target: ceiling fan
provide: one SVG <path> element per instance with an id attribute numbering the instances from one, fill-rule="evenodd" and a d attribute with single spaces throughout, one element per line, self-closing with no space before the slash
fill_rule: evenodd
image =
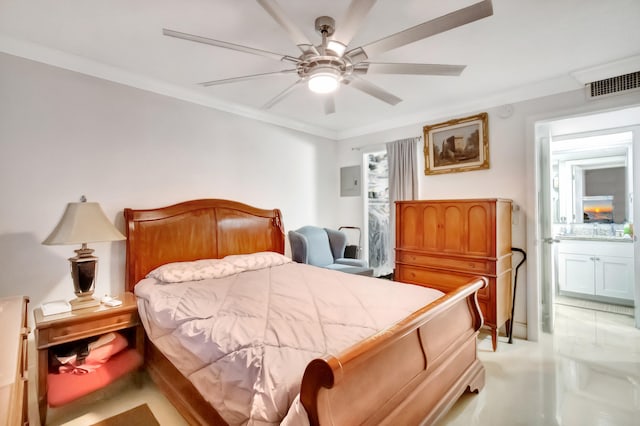
<path id="1" fill-rule="evenodd" d="M 315 28 L 322 38 L 321 44 L 315 46 L 290 19 L 275 0 L 256 0 L 271 17 L 281 25 L 302 53 L 297 57 L 277 53 L 163 28 L 164 35 L 271 58 L 291 64 L 294 68 L 277 71 L 209 81 L 200 84 L 205 87 L 287 74 L 297 74 L 298 80 L 266 103 L 263 108 L 268 109 L 278 103 L 303 83 L 307 83 L 310 90 L 317 93 L 326 94 L 324 106 L 326 115 L 335 112 L 335 101 L 332 93 L 341 84 L 347 85 L 392 105 L 398 104 L 402 99 L 359 77 L 368 73 L 459 76 L 466 67 L 462 65 L 429 64 L 411 63 L 388 63 L 372 62 L 368 59 L 379 54 L 492 15 L 493 13 L 491 0 L 484 0 L 474 4 L 359 47 L 350 48 L 349 44 L 366 15 L 373 6 L 376 0 L 352 0 L 341 25 L 337 27 L 333 18 L 326 16 L 318 17 L 315 21 Z"/>

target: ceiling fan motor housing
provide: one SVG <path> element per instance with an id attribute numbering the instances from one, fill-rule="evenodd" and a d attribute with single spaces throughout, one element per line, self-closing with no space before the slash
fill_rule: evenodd
<path id="1" fill-rule="evenodd" d="M 315 27 L 316 31 L 322 35 L 329 37 L 333 35 L 335 30 L 335 21 L 332 17 L 326 16 L 321 16 L 315 19 Z"/>
<path id="2" fill-rule="evenodd" d="M 320 72 L 325 72 L 336 75 L 341 79 L 350 74 L 353 66 L 342 58 L 330 56 L 322 56 L 314 55 L 301 61 L 297 66 L 298 75 L 302 78 L 307 78 Z"/>

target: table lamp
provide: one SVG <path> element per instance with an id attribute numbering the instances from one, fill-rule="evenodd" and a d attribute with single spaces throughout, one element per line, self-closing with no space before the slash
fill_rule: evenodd
<path id="1" fill-rule="evenodd" d="M 81 248 L 76 250 L 76 256 L 69 258 L 76 299 L 70 301 L 73 310 L 86 308 L 99 305 L 100 301 L 93 298 L 97 269 L 98 258 L 92 255 L 94 250 L 87 247 L 87 243 L 126 240 L 125 236 L 116 229 L 106 216 L 97 202 L 86 202 L 84 195 L 79 202 L 69 203 L 60 221 L 50 235 L 43 241 L 43 245 L 59 245 L 82 244 Z"/>

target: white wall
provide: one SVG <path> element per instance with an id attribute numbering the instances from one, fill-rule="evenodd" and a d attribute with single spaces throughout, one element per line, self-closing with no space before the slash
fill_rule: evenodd
<path id="1" fill-rule="evenodd" d="M 640 103 L 640 93 L 614 96 L 596 101 L 586 101 L 583 90 L 561 94 L 512 104 L 514 114 L 502 119 L 503 107 L 489 107 L 481 111 L 461 111 L 459 115 L 443 117 L 426 117 L 419 123 L 340 141 L 338 148 L 338 167 L 360 164 L 363 152 L 367 152 L 371 147 L 384 148 L 384 143 L 404 138 L 423 135 L 423 126 L 484 112 L 489 113 L 489 134 L 490 168 L 486 170 L 428 176 L 424 175 L 424 158 L 419 165 L 420 175 L 420 199 L 491 198 L 496 197 L 512 199 L 518 211 L 514 212 L 512 234 L 512 246 L 524 249 L 527 253 L 527 262 L 519 269 L 514 332 L 514 336 L 537 339 L 538 331 L 537 309 L 539 298 L 539 284 L 530 278 L 529 268 L 537 268 L 535 233 L 536 229 L 535 166 L 536 161 L 533 124 L 538 120 L 582 114 L 593 111 Z M 344 222 L 363 227 L 363 201 L 361 197 L 342 197 L 340 201 L 340 219 Z M 520 254 L 514 252 L 513 261 L 514 268 L 522 258 Z M 529 322 L 536 324 L 531 330 L 526 330 Z M 423 141 L 418 146 L 421 156 L 423 151 Z"/>
<path id="2" fill-rule="evenodd" d="M 361 164 L 362 154 L 372 147 L 384 148 L 384 142 L 422 134 L 422 126 L 475 114 L 482 111 L 463 111 L 454 117 L 426 117 L 419 123 L 336 142 L 86 76 L 0 53 L 0 269 L 0 295 L 29 294 L 32 308 L 47 300 L 73 297 L 67 259 L 76 247 L 41 246 L 41 241 L 51 232 L 69 201 L 76 201 L 83 193 L 91 201 L 99 201 L 109 217 L 122 229 L 122 209 L 156 207 L 194 198 L 229 198 L 264 208 L 281 208 L 287 230 L 310 224 L 334 227 L 342 225 L 363 226 L 362 197 L 339 197 L 339 167 Z M 489 115 L 490 170 L 420 177 L 421 199 L 480 197 L 510 197 L 520 209 L 514 219 L 513 246 L 528 250 L 528 260 L 519 273 L 515 335 L 525 336 L 527 323 L 537 323 L 538 292 L 536 246 L 535 149 L 534 122 L 640 103 L 640 93 L 586 102 L 582 90 L 513 104 L 514 114 L 507 118 L 499 118 L 500 108 L 486 108 Z M 92 244 L 101 260 L 96 293 L 119 293 L 124 287 L 124 242 Z M 529 336 L 536 338 L 537 332 L 529 329 Z M 520 260 L 516 253 L 513 266 Z"/>
<path id="3" fill-rule="evenodd" d="M 44 301 L 74 297 L 67 258 L 73 255 L 74 246 L 42 246 L 42 242 L 53 229 L 68 203 L 84 194 L 89 201 L 99 202 L 110 219 L 123 231 L 122 211 L 125 207 L 138 208 L 157 207 L 195 198 L 227 198 L 262 208 L 281 208 L 287 230 L 314 223 L 332 226 L 338 221 L 335 207 L 339 194 L 339 170 L 336 166 L 336 142 L 245 118 L 0 53 L 0 271 L 0 296 L 23 294 L 31 297 L 31 310 Z M 96 294 L 116 294 L 124 290 L 124 242 L 91 244 L 100 260 Z"/>

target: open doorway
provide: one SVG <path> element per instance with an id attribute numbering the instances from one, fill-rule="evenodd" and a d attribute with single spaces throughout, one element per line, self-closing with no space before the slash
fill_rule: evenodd
<path id="1" fill-rule="evenodd" d="M 588 116 L 550 120 L 536 124 L 536 139 L 539 145 L 540 198 L 541 214 L 538 219 L 543 239 L 541 258 L 541 292 L 543 331 L 552 332 L 556 305 L 561 304 L 588 310 L 599 310 L 635 317 L 636 326 L 640 325 L 638 316 L 640 295 L 636 259 L 637 245 L 632 226 L 638 217 L 637 202 L 633 198 L 634 188 L 639 188 L 637 173 L 639 150 L 633 148 L 640 145 L 640 108 L 605 112 Z"/>
<path id="2" fill-rule="evenodd" d="M 553 236 L 556 241 L 553 252 L 555 304 L 623 314 L 634 317 L 634 277 L 632 228 L 633 218 L 633 190 L 632 132 L 609 129 L 585 134 L 572 134 L 552 138 L 550 143 L 552 176 L 551 184 Z"/>
<path id="3" fill-rule="evenodd" d="M 370 267 L 374 269 L 374 277 L 391 277 L 394 268 L 391 252 L 393 248 L 390 239 L 390 215 L 388 157 L 386 149 L 367 153 L 363 155 L 364 168 L 364 180 L 367 191 L 365 201 L 365 227 L 364 231 L 365 239 L 365 250 Z"/>

